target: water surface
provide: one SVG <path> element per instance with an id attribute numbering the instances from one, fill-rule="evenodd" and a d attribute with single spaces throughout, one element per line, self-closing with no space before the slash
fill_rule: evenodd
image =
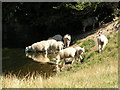
<path id="1" fill-rule="evenodd" d="M 49 54 L 47 55 L 43 53 L 29 53 L 25 54 L 24 49 L 18 48 L 11 49 L 5 48 L 2 51 L 2 70 L 3 74 L 8 75 L 6 74 L 12 73 L 10 74 L 14 74 L 21 77 L 21 76 L 34 75 L 32 74 L 36 75 L 36 74 L 38 75 L 39 74 L 44 77 L 54 76 L 56 73 L 56 68 L 55 61 L 51 61 L 53 60 L 51 59 L 56 57 L 56 54 Z"/>

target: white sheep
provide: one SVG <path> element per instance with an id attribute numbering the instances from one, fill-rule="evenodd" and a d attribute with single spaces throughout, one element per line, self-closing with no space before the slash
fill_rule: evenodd
<path id="1" fill-rule="evenodd" d="M 58 41 L 62 41 L 62 36 L 58 34 L 59 35 L 56 35 L 52 37 L 51 37 L 47 39 L 54 39 Z"/>
<path id="2" fill-rule="evenodd" d="M 98 43 L 98 49 L 100 53 L 105 47 L 108 42 L 108 40 L 106 36 L 102 34 L 99 33 L 99 35 L 97 39 Z"/>
<path id="3" fill-rule="evenodd" d="M 45 51 L 46 55 L 48 53 L 49 45 L 48 41 L 44 41 L 46 40 L 35 43 L 28 47 L 27 46 L 25 51 L 31 51 L 35 52 L 40 51 Z"/>
<path id="4" fill-rule="evenodd" d="M 56 41 L 58 42 L 53 43 L 51 48 L 55 53 L 55 50 L 61 51 L 63 49 L 64 45 L 65 44 L 61 41 Z"/>
<path id="5" fill-rule="evenodd" d="M 71 40 L 71 35 L 67 34 L 63 36 L 65 37 L 63 38 L 65 47 L 69 47 Z"/>
<path id="6" fill-rule="evenodd" d="M 57 42 L 55 39 L 48 39 L 47 41 L 49 44 L 49 52 L 52 52 L 52 48 L 53 44 Z"/>
<path id="7" fill-rule="evenodd" d="M 70 58 L 74 59 L 76 53 L 76 49 L 71 47 L 69 48 L 67 48 L 60 51 L 56 57 L 56 64 L 59 64 L 60 60 L 60 59 L 64 59 L 64 62 L 66 58 Z"/>

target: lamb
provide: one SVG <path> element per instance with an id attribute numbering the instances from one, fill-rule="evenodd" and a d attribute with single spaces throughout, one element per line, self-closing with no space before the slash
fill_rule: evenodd
<path id="1" fill-rule="evenodd" d="M 63 36 L 65 37 L 62 39 L 64 39 L 64 43 L 65 47 L 69 47 L 71 40 L 71 35 L 67 34 Z"/>
<path id="2" fill-rule="evenodd" d="M 108 40 L 106 36 L 100 33 L 99 34 L 99 35 L 97 39 L 98 43 L 98 49 L 100 53 L 105 47 L 108 42 Z"/>
<path id="3" fill-rule="evenodd" d="M 56 64 L 59 64 L 60 60 L 60 59 L 64 59 L 65 62 L 65 58 L 70 58 L 74 59 L 76 53 L 76 49 L 72 47 L 71 47 L 69 48 L 68 48 L 61 50 L 57 56 L 56 57 Z"/>
<path id="4" fill-rule="evenodd" d="M 96 17 L 91 17 L 89 18 L 88 18 L 82 21 L 83 27 L 83 31 L 85 32 L 86 27 L 89 26 L 93 26 L 93 30 L 96 22 L 97 23 L 98 22 L 98 18 Z"/>
<path id="5" fill-rule="evenodd" d="M 52 37 L 48 38 L 49 39 L 55 39 L 57 41 L 62 41 L 62 36 L 58 34 L 59 35 L 56 35 Z"/>
<path id="6" fill-rule="evenodd" d="M 54 52 L 56 50 L 61 51 L 63 49 L 64 45 L 65 44 L 61 41 L 56 41 L 58 42 L 53 43 L 51 47 L 51 48 Z"/>
<path id="7" fill-rule="evenodd" d="M 48 41 L 43 40 L 43 41 L 38 42 L 33 44 L 30 46 L 26 47 L 26 51 L 25 49 L 26 53 L 28 51 L 38 52 L 36 51 L 45 51 L 46 55 L 48 53 L 49 45 Z"/>

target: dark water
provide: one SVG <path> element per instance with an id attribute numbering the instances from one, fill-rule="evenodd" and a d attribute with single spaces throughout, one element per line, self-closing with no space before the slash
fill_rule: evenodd
<path id="1" fill-rule="evenodd" d="M 54 76 L 57 72 L 56 73 L 56 68 L 55 61 L 52 61 L 52 58 L 56 57 L 56 54 L 48 54 L 48 55 L 41 53 L 31 53 L 25 54 L 24 49 L 8 49 L 6 48 L 2 50 L 2 71 L 4 75 L 10 74 L 8 73 L 15 74 L 17 76 L 21 77 L 39 74 L 40 75 L 44 77 Z"/>

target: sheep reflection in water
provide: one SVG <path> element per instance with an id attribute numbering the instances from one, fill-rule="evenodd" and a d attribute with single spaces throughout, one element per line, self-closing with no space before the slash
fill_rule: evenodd
<path id="1" fill-rule="evenodd" d="M 41 68 L 44 67 L 44 70 L 52 71 L 52 72 L 60 72 L 62 67 L 63 68 L 63 65 L 60 64 L 60 65 L 56 65 L 55 61 L 52 61 L 53 58 L 55 58 L 57 54 L 49 54 L 48 55 L 43 53 L 26 53 L 26 55 L 28 58 L 32 58 L 34 61 L 41 63 L 43 65 L 37 66 L 37 65 L 35 65 L 36 69 L 37 67 Z M 70 67 L 69 65 L 64 66 L 65 67 L 65 70 L 69 70 L 67 69 L 68 68 Z M 66 67 L 66 66 L 68 66 Z M 69 66 L 69 67 L 68 67 Z M 51 68 L 52 67 L 52 68 Z M 50 70 L 51 69 L 51 70 Z"/>
<path id="2" fill-rule="evenodd" d="M 50 62 L 50 60 L 47 55 L 48 54 L 40 53 L 26 53 L 26 56 L 29 58 L 31 58 L 35 61 L 39 62 L 44 63 Z"/>
<path id="3" fill-rule="evenodd" d="M 50 67 L 50 64 L 53 68 L 54 66 L 53 71 L 58 72 L 59 72 L 59 68 L 61 68 L 61 65 L 57 66 L 59 65 L 56 65 L 54 61 L 51 60 L 55 57 L 56 57 L 56 54 L 50 54 L 48 55 L 44 53 L 26 53 L 26 56 L 29 58 L 33 59 L 33 60 L 45 65 L 46 64 L 48 64 Z M 47 67 L 46 69 L 48 69 Z"/>
<path id="4" fill-rule="evenodd" d="M 56 64 L 54 62 L 50 61 L 50 58 L 48 58 L 47 54 L 41 53 L 26 53 L 26 56 L 30 59 L 26 59 L 28 63 L 27 63 L 18 69 L 16 70 L 19 71 L 19 75 L 22 76 L 26 76 L 24 77 L 28 76 L 35 75 L 33 76 L 39 75 L 45 78 L 46 78 L 56 75 L 57 71 L 54 70 L 58 70 L 56 68 Z"/>

